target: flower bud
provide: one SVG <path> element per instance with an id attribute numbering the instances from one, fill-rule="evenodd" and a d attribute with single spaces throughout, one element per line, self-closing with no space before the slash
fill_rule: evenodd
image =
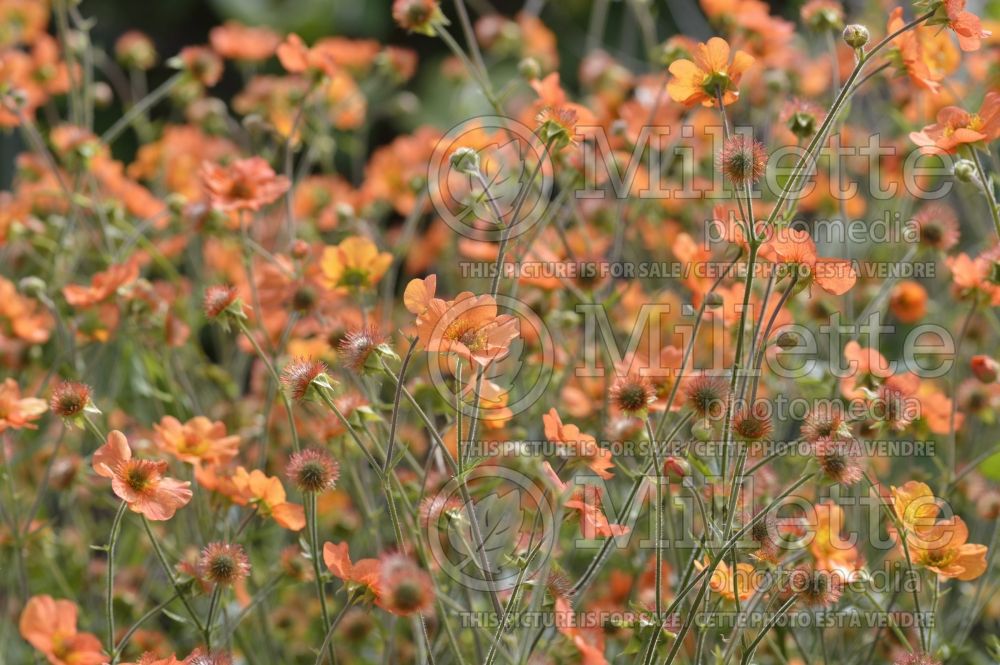
<path id="1" fill-rule="evenodd" d="M 864 25 L 858 24 L 850 24 L 845 27 L 842 36 L 845 43 L 855 49 L 859 49 L 865 46 L 868 42 L 870 38 L 870 34 L 868 30 Z"/>
<path id="2" fill-rule="evenodd" d="M 450 158 L 450 166 L 456 171 L 468 175 L 474 175 L 479 173 L 480 165 L 479 157 L 478 153 L 475 149 L 467 147 L 458 147 L 452 154 Z"/>
<path id="3" fill-rule="evenodd" d="M 691 473 L 691 467 L 689 462 L 683 458 L 674 456 L 670 456 L 665 459 L 663 467 L 663 475 L 669 480 L 673 482 L 677 482 L 681 481 Z"/>
<path id="4" fill-rule="evenodd" d="M 968 183 L 974 182 L 976 178 L 976 169 L 975 165 L 972 161 L 965 159 L 960 159 L 953 165 L 953 174 L 955 178 L 961 182 Z"/>
<path id="5" fill-rule="evenodd" d="M 722 295 L 714 291 L 708 292 L 705 297 L 705 304 L 707 308 L 714 308 L 722 306 L 724 302 Z"/>
<path id="6" fill-rule="evenodd" d="M 528 81 L 533 81 L 539 79 L 542 73 L 540 63 L 534 58 L 528 57 L 521 60 L 518 65 L 518 71 L 521 77 Z"/>
<path id="7" fill-rule="evenodd" d="M 976 355 L 971 360 L 971 370 L 974 376 L 981 382 L 985 384 L 993 383 L 997 381 L 998 375 L 1000 375 L 1000 363 L 991 357 L 986 355 Z"/>

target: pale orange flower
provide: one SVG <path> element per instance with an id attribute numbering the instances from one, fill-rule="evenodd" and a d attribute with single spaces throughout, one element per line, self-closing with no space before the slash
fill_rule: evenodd
<path id="1" fill-rule="evenodd" d="M 39 398 L 21 397 L 20 389 L 16 381 L 11 378 L 6 378 L 0 388 L 0 432 L 10 429 L 34 429 L 38 427 L 31 422 L 36 420 L 46 411 L 48 407 L 45 401 Z"/>
<path id="2" fill-rule="evenodd" d="M 49 3 L 36 0 L 3 0 L 0 4 L 0 49 L 21 44 L 29 44 L 44 35 L 49 21 Z"/>
<path id="3" fill-rule="evenodd" d="M 988 92 L 978 113 L 970 113 L 957 106 L 948 106 L 938 111 L 935 123 L 924 127 L 920 132 L 910 132 L 910 139 L 926 154 L 933 154 L 941 152 L 954 153 L 962 146 L 984 142 L 988 143 L 1000 137 L 1000 92 Z"/>
<path id="4" fill-rule="evenodd" d="M 280 36 L 269 28 L 254 26 L 247 26 L 235 21 L 228 21 L 223 25 L 214 27 L 210 32 L 210 42 L 213 49 L 220 55 L 227 59 L 249 62 L 253 62 L 265 60 L 273 55 L 281 41 Z"/>
<path id="5" fill-rule="evenodd" d="M 847 259 L 823 258 L 818 256 L 815 243 L 807 232 L 790 228 L 778 229 L 764 245 L 764 253 L 776 261 L 799 266 L 800 276 L 796 286 L 815 284 L 823 290 L 834 295 L 842 295 L 854 286 L 857 276 L 852 263 Z"/>
<path id="6" fill-rule="evenodd" d="M 387 252 L 379 252 L 378 247 L 370 239 L 359 236 L 350 236 L 337 245 L 326 247 L 320 260 L 322 274 L 328 286 L 342 292 L 374 286 L 382 277 L 392 263 L 392 255 Z"/>
<path id="7" fill-rule="evenodd" d="M 462 292 L 452 302 L 435 298 L 431 300 L 425 313 L 418 318 L 417 324 L 419 340 L 429 353 L 446 354 L 453 353 L 470 362 L 476 362 L 484 366 L 507 355 L 510 342 L 519 335 L 517 319 L 510 315 L 498 315 L 496 302 L 491 295 L 474 296 L 471 292 Z"/>
<path id="8" fill-rule="evenodd" d="M 924 483 L 910 480 L 900 487 L 891 486 L 891 503 L 898 518 L 908 530 L 921 531 L 934 525 L 940 509 L 929 486 Z"/>
<path id="9" fill-rule="evenodd" d="M 154 425 L 155 433 L 154 440 L 160 449 L 182 461 L 198 466 L 202 464 L 215 465 L 225 464 L 237 455 L 240 437 L 236 435 L 226 436 L 226 425 L 220 421 L 212 421 L 203 416 L 197 416 L 183 423 L 171 416 L 165 416 L 158 424 Z"/>
<path id="10" fill-rule="evenodd" d="M 131 260 L 121 264 L 114 264 L 107 269 L 94 275 L 89 286 L 70 284 L 63 288 L 63 294 L 68 304 L 77 308 L 89 307 L 108 300 L 122 288 L 134 282 L 139 277 L 139 266 L 137 261 Z"/>
<path id="11" fill-rule="evenodd" d="M 323 556 L 324 562 L 333 575 L 347 584 L 365 588 L 377 597 L 379 592 L 380 568 L 380 562 L 376 559 L 362 559 L 352 563 L 349 553 L 348 544 L 344 542 L 339 543 L 325 542 L 323 549 Z"/>
<path id="12" fill-rule="evenodd" d="M 299 531 L 305 527 L 304 509 L 301 505 L 288 502 L 286 492 L 279 478 L 268 476 L 258 469 L 248 472 L 242 465 L 236 471 L 231 480 L 237 494 L 232 498 L 238 505 L 254 505 L 262 515 L 271 517 L 281 526 L 293 531 Z"/>
<path id="13" fill-rule="evenodd" d="M 667 92 L 673 100 L 688 106 L 700 104 L 710 107 L 716 105 L 720 95 L 725 106 L 734 103 L 739 97 L 738 87 L 743 74 L 754 62 L 754 58 L 740 49 L 731 56 L 731 46 L 723 39 L 714 36 L 705 43 L 698 44 L 693 55 L 694 60 L 680 59 L 670 64 L 669 71 L 673 76 L 667 86 Z"/>
<path id="14" fill-rule="evenodd" d="M 579 512 L 581 535 L 587 539 L 595 539 L 599 537 L 618 537 L 629 533 L 630 527 L 623 525 L 611 523 L 601 508 L 602 493 L 600 487 L 593 485 L 576 486 L 563 505 L 565 508 Z M 553 485 L 556 491 L 557 496 L 561 497 L 567 493 L 569 486 L 561 481 L 557 474 L 546 460 L 543 464 L 543 472 Z"/>
<path id="15" fill-rule="evenodd" d="M 738 593 L 740 601 L 748 600 L 754 593 L 759 585 L 756 580 L 755 570 L 752 564 L 742 562 L 737 564 L 734 572 L 726 562 L 721 561 L 713 572 L 709 581 L 709 588 L 727 600 L 734 601 Z M 704 562 L 695 560 L 694 564 L 699 571 L 709 568 L 711 564 L 707 556 Z"/>
<path id="16" fill-rule="evenodd" d="M 164 461 L 142 460 L 132 458 L 132 451 L 124 434 L 116 430 L 108 433 L 107 442 L 94 453 L 92 463 L 94 471 L 100 476 L 111 479 L 113 492 L 127 504 L 132 512 L 140 513 L 150 520 L 159 521 L 169 520 L 177 510 L 187 504 L 192 497 L 190 482 L 178 480 L 164 476 L 168 464 Z"/>
<path id="17" fill-rule="evenodd" d="M 69 600 L 57 600 L 48 595 L 40 595 L 30 598 L 20 616 L 19 625 L 20 634 L 31 645 L 45 656 L 51 665 L 102 665 L 107 659 L 103 652 L 100 640 L 91 633 L 79 632 L 77 626 L 77 605 Z"/>
<path id="18" fill-rule="evenodd" d="M 968 543 L 968 528 L 960 517 L 955 516 L 918 531 L 909 531 L 906 536 L 912 562 L 936 573 L 941 579 L 956 578 L 962 581 L 972 580 L 982 575 L 987 570 L 986 556 L 988 548 L 984 545 Z"/>
<path id="19" fill-rule="evenodd" d="M 942 0 L 941 5 L 944 10 L 945 18 L 936 17 L 931 19 L 930 23 L 944 23 L 957 34 L 960 46 L 963 51 L 975 51 L 979 49 L 981 44 L 981 39 L 991 36 L 991 32 L 983 29 L 979 17 L 972 13 L 965 10 L 966 0 Z"/>
<path id="20" fill-rule="evenodd" d="M 546 438 L 550 441 L 566 445 L 566 454 L 586 459 L 588 467 L 601 477 L 605 479 L 613 478 L 613 474 L 608 470 L 614 467 L 611 451 L 597 444 L 595 437 L 582 433 L 576 425 L 564 424 L 555 408 L 542 416 Z"/>
<path id="21" fill-rule="evenodd" d="M 204 162 L 201 171 L 202 182 L 212 204 L 220 210 L 246 210 L 255 211 L 275 201 L 288 190 L 290 183 L 285 176 L 277 175 L 265 159 L 258 157 L 252 157 L 235 161 L 227 167 L 210 162 Z"/>

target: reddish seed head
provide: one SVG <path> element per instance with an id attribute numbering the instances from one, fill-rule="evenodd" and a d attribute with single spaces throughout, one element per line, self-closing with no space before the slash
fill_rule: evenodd
<path id="1" fill-rule="evenodd" d="M 434 597 L 433 584 L 428 574 L 409 558 L 400 554 L 393 554 L 382 559 L 380 568 L 379 597 L 384 608 L 390 612 L 400 615 L 408 615 L 428 610 L 433 607 Z"/>
<path id="2" fill-rule="evenodd" d="M 729 394 L 729 385 L 724 378 L 705 375 L 700 375 L 690 382 L 687 392 L 687 402 L 698 415 L 707 418 L 720 418 L 725 413 L 726 405 Z"/>
<path id="3" fill-rule="evenodd" d="M 960 236 L 958 219 L 953 209 L 946 205 L 939 203 L 933 203 L 922 208 L 914 217 L 912 221 L 918 232 L 920 245 L 937 251 L 946 252 L 958 243 Z"/>
<path id="4" fill-rule="evenodd" d="M 733 184 L 740 185 L 756 182 L 763 176 L 766 165 L 767 156 L 765 148 L 761 143 L 737 134 L 727 139 L 719 156 L 718 165 L 724 176 Z"/>
<path id="5" fill-rule="evenodd" d="M 216 318 L 237 300 L 238 292 L 234 286 L 220 285 L 214 285 L 206 288 L 203 303 L 203 307 L 206 314 L 209 318 Z"/>
<path id="6" fill-rule="evenodd" d="M 246 578 L 250 571 L 250 565 L 249 560 L 244 550 L 240 545 L 220 542 L 210 544 L 203 549 L 199 560 L 198 567 L 203 577 L 210 582 L 223 586 L 230 586 Z"/>
<path id="7" fill-rule="evenodd" d="M 318 449 L 306 449 L 292 455 L 287 470 L 287 474 L 289 478 L 302 493 L 318 493 L 334 487 L 339 477 L 339 464 L 327 451 Z"/>
<path id="8" fill-rule="evenodd" d="M 392 16 L 399 26 L 409 31 L 425 31 L 430 29 L 430 23 L 440 11 L 437 0 L 395 0 L 392 9 Z"/>
<path id="9" fill-rule="evenodd" d="M 285 366 L 280 378 L 282 383 L 287 388 L 294 399 L 299 400 L 305 397 L 313 383 L 318 377 L 326 373 L 327 367 L 323 362 L 310 359 L 300 358 L 294 360 Z"/>
<path id="10" fill-rule="evenodd" d="M 53 390 L 50 400 L 50 408 L 52 412 L 64 418 L 71 418 L 81 413 L 90 401 L 91 395 L 90 387 L 82 383 L 70 381 L 63 381 Z"/>
<path id="11" fill-rule="evenodd" d="M 813 443 L 814 453 L 820 467 L 826 476 L 834 482 L 849 485 L 855 483 L 863 476 L 863 472 L 851 442 L 837 439 L 822 438 Z"/>
<path id="12" fill-rule="evenodd" d="M 826 571 L 808 567 L 800 567 L 791 572 L 789 576 L 789 590 L 797 595 L 807 605 L 811 607 L 828 607 L 834 605 L 839 599 L 842 593 L 842 585 L 838 577 Z"/>
<path id="13" fill-rule="evenodd" d="M 630 415 L 642 412 L 656 399 L 655 390 L 649 380 L 644 377 L 630 374 L 630 375 L 618 378 L 612 386 L 609 392 L 609 397 L 612 404 L 623 412 Z"/>
<path id="14" fill-rule="evenodd" d="M 806 417 L 801 427 L 801 436 L 805 441 L 814 442 L 822 438 L 830 438 L 838 435 L 845 424 L 844 414 L 840 408 L 831 407 L 818 409 L 810 412 Z"/>
<path id="15" fill-rule="evenodd" d="M 355 329 L 348 332 L 340 342 L 338 346 L 345 366 L 355 371 L 362 371 L 371 355 L 384 340 L 378 328 L 372 325 L 362 328 Z"/>
<path id="16" fill-rule="evenodd" d="M 750 441 L 760 441 L 765 439 L 772 433 L 772 426 L 769 406 L 763 402 L 756 402 L 751 406 L 743 406 L 736 413 L 733 424 L 733 430 L 740 438 Z"/>

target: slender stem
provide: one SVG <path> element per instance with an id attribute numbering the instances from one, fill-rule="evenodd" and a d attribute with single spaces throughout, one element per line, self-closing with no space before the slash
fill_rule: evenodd
<path id="1" fill-rule="evenodd" d="M 136 620 L 124 635 L 115 648 L 112 653 L 112 665 L 116 665 L 119 660 L 125 648 L 137 630 L 141 627 L 143 623 L 163 610 L 172 602 L 180 596 L 176 591 L 172 595 L 149 610 Z"/>
<path id="2" fill-rule="evenodd" d="M 989 208 L 991 213 L 998 239 L 1000 239 L 1000 205 L 996 200 L 991 182 L 987 176 L 977 151 L 974 146 L 968 146 L 968 151 L 976 167 L 979 177 L 981 186 Z"/>
<path id="3" fill-rule="evenodd" d="M 257 355 L 265 365 L 271 377 L 271 381 L 275 381 L 282 399 L 285 409 L 292 438 L 293 450 L 298 452 L 300 448 L 299 438 L 294 418 L 291 401 L 285 391 L 280 389 L 280 378 L 273 364 L 256 339 L 249 329 L 244 319 L 240 317 L 234 317 L 240 330 L 249 341 L 254 349 Z M 268 427 L 265 422 L 264 427 Z"/>
<path id="4" fill-rule="evenodd" d="M 323 626 L 329 626 L 330 622 L 320 563 L 317 506 L 317 495 L 313 491 L 305 496 L 306 510 L 306 516 L 308 523 L 310 552 L 313 568 L 316 591 L 319 599 Z M 324 645 L 329 651 L 331 663 L 336 663 L 336 658 L 332 644 L 327 643 L 324 639 Z M 320 653 L 322 654 L 322 647 Z"/>
<path id="5" fill-rule="evenodd" d="M 766 637 L 769 632 L 798 599 L 798 595 L 793 595 L 781 606 L 769 620 L 753 640 L 747 646 L 741 659 L 741 665 L 749 665 L 752 659 L 757 646 Z"/>
<path id="6" fill-rule="evenodd" d="M 391 416 L 389 435 L 383 469 L 383 475 L 387 476 L 391 473 L 395 448 L 400 402 L 404 385 L 406 371 L 416 347 L 417 338 L 413 338 L 403 359 L 396 382 L 396 388 L 394 396 L 393 408 Z"/>
<path id="7" fill-rule="evenodd" d="M 158 541 L 149 524 L 148 519 L 143 516 L 142 523 L 153 547 L 155 553 L 161 565 L 171 584 L 185 608 L 189 616 L 201 633 L 207 643 L 208 637 L 206 629 L 201 622 L 197 614 L 193 609 L 188 600 L 185 592 L 177 580 L 169 563 Z"/>
<path id="8" fill-rule="evenodd" d="M 122 501 L 115 515 L 110 534 L 107 552 L 107 567 L 106 608 L 108 631 L 107 649 L 110 654 L 114 655 L 115 651 L 114 591 L 114 558 L 119 534 L 123 517 L 128 505 L 125 501 Z"/>
<path id="9" fill-rule="evenodd" d="M 323 665 L 324 656 L 327 652 L 328 648 L 332 658 L 331 663 L 336 663 L 331 640 L 334 633 L 339 624 L 350 608 L 360 599 L 363 594 L 363 590 L 358 590 L 348 599 L 328 628 L 318 652 L 316 661 L 314 665 Z"/>
<path id="10" fill-rule="evenodd" d="M 206 649 L 211 650 L 211 640 L 215 615 L 222 591 L 222 584 L 216 583 L 211 594 L 206 622 L 206 629 L 207 633 L 206 644 Z"/>
<path id="11" fill-rule="evenodd" d="M 128 127 L 132 124 L 134 120 L 168 95 L 173 88 L 184 76 L 184 72 L 178 72 L 148 94 L 133 106 L 101 136 L 101 143 L 109 145 Z"/>

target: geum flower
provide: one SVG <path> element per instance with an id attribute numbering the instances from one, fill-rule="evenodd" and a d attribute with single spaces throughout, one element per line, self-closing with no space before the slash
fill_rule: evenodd
<path id="1" fill-rule="evenodd" d="M 972 13 L 965 10 L 966 0 L 940 0 L 936 4 L 937 13 L 928 21 L 928 25 L 945 25 L 956 33 L 960 47 L 964 51 L 977 51 L 981 45 L 981 39 L 991 36 L 991 32 L 983 29 L 979 17 Z"/>
<path id="2" fill-rule="evenodd" d="M 807 232 L 789 228 L 775 230 L 774 236 L 763 245 L 762 255 L 776 262 L 794 266 L 798 269 L 797 288 L 814 284 L 823 290 L 834 295 L 842 295 L 853 287 L 857 277 L 852 263 L 845 259 L 818 257 L 815 243 Z"/>
<path id="3" fill-rule="evenodd" d="M 693 60 L 682 59 L 672 62 L 668 70 L 673 76 L 667 86 L 667 91 L 672 99 L 686 106 L 693 106 L 699 103 L 709 107 L 716 105 L 720 97 L 724 106 L 736 102 L 739 97 L 738 85 L 743 74 L 754 62 L 754 57 L 739 49 L 730 59 L 731 52 L 730 45 L 724 40 L 715 36 L 705 43 L 698 44 L 693 55 Z"/>
<path id="4" fill-rule="evenodd" d="M 340 292 L 372 287 L 381 279 L 392 263 L 392 253 L 380 252 L 374 242 L 367 238 L 359 236 L 350 236 L 337 245 L 324 248 L 320 263 L 322 276 L 327 286 Z"/>
<path id="5" fill-rule="evenodd" d="M 573 491 L 565 501 L 564 507 L 579 512 L 581 535 L 587 539 L 595 539 L 599 537 L 617 537 L 629 533 L 630 527 L 623 525 L 611 523 L 601 508 L 602 493 L 599 487 L 592 485 L 576 486 Z M 543 471 L 552 483 L 560 499 L 567 494 L 569 486 L 561 481 L 556 473 L 548 462 L 543 462 Z"/>
<path id="6" fill-rule="evenodd" d="M 237 456 L 240 437 L 236 435 L 227 436 L 225 424 L 218 421 L 214 422 L 203 416 L 196 416 L 183 424 L 172 416 L 165 416 L 159 423 L 154 425 L 155 434 L 154 441 L 161 450 L 172 455 L 182 461 L 197 466 L 202 464 L 215 465 L 223 465 Z"/>
<path id="7" fill-rule="evenodd" d="M 76 308 L 89 307 L 108 300 L 122 288 L 135 281 L 139 276 L 139 268 L 137 260 L 130 260 L 124 263 L 112 265 L 107 270 L 97 273 L 92 277 L 90 286 L 82 286 L 74 284 L 67 285 L 63 289 L 63 294 L 68 304 Z"/>
<path id="8" fill-rule="evenodd" d="M 503 358 L 508 353 L 510 344 L 519 334 L 518 320 L 512 315 L 498 315 L 496 302 L 491 295 L 476 296 L 469 292 L 461 292 L 452 302 L 434 298 L 429 302 L 426 311 L 417 319 L 417 329 L 419 340 L 429 353 L 446 354 L 454 353 L 464 360 L 485 366 L 496 360 Z"/>
<path id="9" fill-rule="evenodd" d="M 127 504 L 130 510 L 143 515 L 150 520 L 159 521 L 169 520 L 177 510 L 187 504 L 192 498 L 190 482 L 178 480 L 164 476 L 168 464 L 164 461 L 142 460 L 132 458 L 132 451 L 124 434 L 116 430 L 109 433 L 105 444 L 94 453 L 92 463 L 94 471 L 100 476 L 111 479 L 113 492 Z"/>
<path id="10" fill-rule="evenodd" d="M 713 572 L 709 581 L 709 588 L 726 600 L 733 601 L 738 596 L 741 601 L 749 599 L 756 590 L 759 585 L 756 578 L 754 566 L 748 563 L 741 562 L 736 564 L 735 570 L 731 569 L 723 560 L 718 565 Z M 710 567 L 710 560 L 706 557 L 704 563 L 695 559 L 694 564 L 699 572 Z"/>
<path id="11" fill-rule="evenodd" d="M 983 142 L 988 143 L 1000 137 L 1000 92 L 988 92 L 985 97 L 978 113 L 970 113 L 958 106 L 947 106 L 938 111 L 935 123 L 925 126 L 920 132 L 912 132 L 908 135 L 924 154 L 933 154 L 942 152 L 953 153 L 962 146 L 975 144 Z"/>
<path id="12" fill-rule="evenodd" d="M 224 211 L 256 211 L 273 202 L 286 192 L 290 186 L 289 180 L 284 176 L 277 175 L 265 159 L 259 157 L 237 160 L 226 166 L 205 161 L 200 172 L 202 182 L 210 201 L 214 207 Z"/>
<path id="13" fill-rule="evenodd" d="M 8 377 L 0 386 L 0 432 L 10 429 L 36 429 L 37 427 L 32 421 L 37 420 L 48 408 L 46 403 L 43 399 L 28 397 L 21 397 L 20 389 L 16 381 Z"/>
<path id="14" fill-rule="evenodd" d="M 37 650 L 43 654 L 51 665 L 101 665 L 108 661 L 102 650 L 100 639 L 90 633 L 78 632 L 77 623 L 77 605 L 69 600 L 57 600 L 47 595 L 38 595 L 29 599 L 19 618 L 19 630 L 22 637 Z"/>
<path id="15" fill-rule="evenodd" d="M 240 465 L 231 480 L 236 493 L 232 498 L 238 505 L 254 505 L 262 515 L 271 517 L 281 526 L 293 531 L 299 531 L 305 527 L 304 509 L 301 505 L 288 502 L 285 490 L 279 478 L 268 476 L 259 470 L 248 471 Z"/>
<path id="16" fill-rule="evenodd" d="M 342 580 L 345 584 L 370 594 L 372 598 L 379 598 L 379 583 L 381 575 L 379 559 L 361 559 L 354 563 L 350 559 L 348 543 L 344 542 L 339 543 L 325 542 L 323 550 L 323 561 L 334 576 Z"/>
<path id="17" fill-rule="evenodd" d="M 542 416 L 546 438 L 553 443 L 562 444 L 566 450 L 566 454 L 585 459 L 588 467 L 599 476 L 605 479 L 613 478 L 613 474 L 608 470 L 614 467 L 611 451 L 604 448 L 597 444 L 595 437 L 582 433 L 576 425 L 564 424 L 555 408 Z"/>
<path id="18" fill-rule="evenodd" d="M 930 487 L 924 483 L 912 480 L 905 483 L 900 487 L 891 486 L 891 501 L 893 509 L 897 517 L 906 529 L 919 532 L 934 526 L 940 509 Z"/>
<path id="19" fill-rule="evenodd" d="M 968 529 L 961 517 L 955 516 L 948 519 L 940 520 L 935 524 L 919 531 L 908 531 L 905 537 L 913 563 L 936 573 L 941 579 L 954 578 L 964 581 L 975 579 L 983 574 L 987 567 L 986 556 L 988 547 L 984 545 L 968 543 Z"/>

